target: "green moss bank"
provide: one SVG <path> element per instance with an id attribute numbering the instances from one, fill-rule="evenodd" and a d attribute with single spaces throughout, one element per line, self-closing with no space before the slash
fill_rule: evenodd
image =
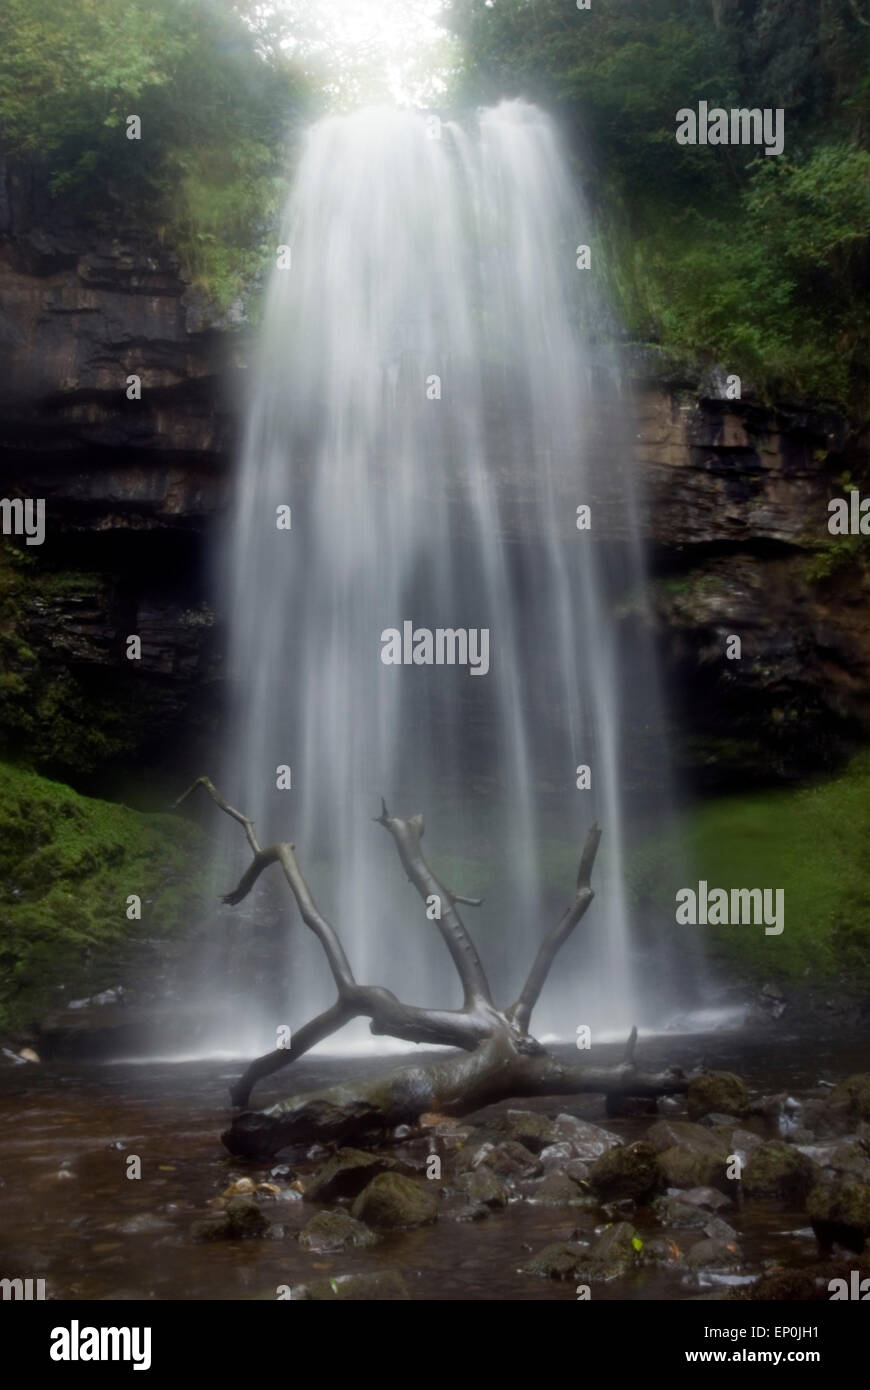
<path id="1" fill-rule="evenodd" d="M 703 932 L 713 954 L 739 973 L 766 979 L 823 981 L 844 975 L 857 982 L 870 976 L 870 754 L 862 751 L 833 781 L 796 790 L 776 790 L 723 798 L 692 808 L 669 833 L 635 851 L 630 869 L 635 897 L 652 901 L 664 911 L 674 914 L 677 888 L 696 887 L 701 878 L 712 888 L 779 888 L 784 890 L 784 930 L 779 936 L 766 936 L 762 927 L 739 925 L 674 928 L 686 932 Z"/>
<path id="2" fill-rule="evenodd" d="M 143 814 L 120 805 L 83 797 L 64 785 L 0 763 L 0 1027 L 26 1029 L 59 1000 L 69 1001 L 127 981 L 172 946 L 202 915 L 210 896 L 206 884 L 207 846 L 198 828 L 176 816 Z M 128 920 L 128 899 L 133 894 L 141 900 L 141 920 Z"/>

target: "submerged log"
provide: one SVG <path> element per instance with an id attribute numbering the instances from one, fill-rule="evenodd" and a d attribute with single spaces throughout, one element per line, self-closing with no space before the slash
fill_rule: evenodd
<path id="1" fill-rule="evenodd" d="M 244 899 L 267 867 L 279 863 L 304 921 L 323 946 L 337 990 L 336 1003 L 292 1034 L 292 1045 L 257 1058 L 231 1088 L 231 1100 L 241 1110 L 221 1139 L 233 1155 L 267 1160 L 286 1147 L 313 1142 L 339 1142 L 359 1139 L 413 1120 L 426 1111 L 461 1116 L 503 1099 L 596 1092 L 611 1096 L 653 1096 L 686 1092 L 690 1080 L 677 1069 L 648 1074 L 635 1061 L 637 1030 L 633 1028 L 622 1063 L 608 1068 L 569 1064 L 548 1053 L 528 1031 L 532 1012 L 558 952 L 585 914 L 594 897 L 591 875 L 601 835 L 597 824 L 590 829 L 580 859 L 573 900 L 541 945 L 517 1001 L 502 1010 L 494 1004 L 484 968 L 457 904 L 480 904 L 441 885 L 420 848 L 425 826 L 420 815 L 406 821 L 389 815 L 385 804 L 376 820 L 392 835 L 402 866 L 424 901 L 440 900 L 440 917 L 435 920 L 463 986 L 463 1007 L 458 1010 L 425 1009 L 405 1004 L 385 988 L 357 983 L 337 932 L 318 910 L 289 843 L 260 847 L 250 818 L 230 806 L 208 778 L 199 778 L 177 804 L 201 785 L 224 812 L 243 825 L 253 862 L 224 901 L 233 906 Z M 461 1049 L 460 1053 L 427 1065 L 403 1066 L 383 1074 L 293 1096 L 260 1112 L 246 1108 L 256 1082 L 289 1064 L 353 1018 L 369 1017 L 371 1032 L 417 1043 L 444 1044 Z"/>

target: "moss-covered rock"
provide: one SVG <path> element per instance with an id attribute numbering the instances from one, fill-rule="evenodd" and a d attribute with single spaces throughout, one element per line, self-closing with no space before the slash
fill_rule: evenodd
<path id="1" fill-rule="evenodd" d="M 313 1201 L 330 1202 L 343 1197 L 348 1198 L 356 1197 L 378 1174 L 396 1170 L 398 1166 L 396 1160 L 387 1155 L 349 1148 L 338 1149 L 306 1184 L 304 1195 L 306 1200 Z"/>
<path id="2" fill-rule="evenodd" d="M 778 1141 L 760 1144 L 752 1153 L 743 1176 L 745 1191 L 749 1197 L 774 1198 L 788 1205 L 801 1204 L 816 1181 L 819 1171 L 811 1159 L 794 1147 Z"/>
<path id="3" fill-rule="evenodd" d="M 734 1073 L 721 1071 L 710 1071 L 690 1080 L 687 1098 L 689 1119 L 695 1121 L 710 1113 L 741 1116 L 746 1112 L 749 1101 L 747 1089 L 741 1078 Z"/>
<path id="4" fill-rule="evenodd" d="M 438 1205 L 436 1195 L 422 1184 L 395 1173 L 382 1173 L 373 1179 L 357 1197 L 352 1208 L 352 1214 L 356 1219 L 379 1228 L 401 1228 L 414 1227 L 432 1223 L 437 1219 Z"/>
<path id="5" fill-rule="evenodd" d="M 627 1198 L 642 1200 L 653 1195 L 662 1185 L 662 1177 L 657 1163 L 655 1149 L 644 1140 L 628 1146 L 613 1147 L 599 1157 L 590 1168 L 589 1177 L 590 1186 L 603 1201 L 611 1201 Z"/>
<path id="6" fill-rule="evenodd" d="M 363 1248 L 378 1243 L 376 1234 L 345 1211 L 319 1211 L 297 1235 L 301 1247 L 316 1253 L 344 1250 L 350 1248 Z"/>
<path id="7" fill-rule="evenodd" d="M 860 1073 L 850 1076 L 841 1082 L 832 1090 L 828 1099 L 830 1106 L 843 1105 L 849 1119 L 856 1122 L 861 1120 L 870 1121 L 870 1073 Z"/>
<path id="8" fill-rule="evenodd" d="M 4 942 L 0 965 L 0 1026 L 29 1029 L 58 1001 L 61 985 L 67 1000 L 111 988 L 160 952 L 160 945 L 181 935 L 202 913 L 211 896 L 204 866 L 208 859 L 205 837 L 191 824 L 176 816 L 143 814 L 114 803 L 82 797 L 67 786 L 0 763 L 0 933 Z M 142 920 L 127 919 L 128 897 L 135 894 L 142 901 Z"/>
<path id="9" fill-rule="evenodd" d="M 870 1233 L 870 1184 L 853 1177 L 847 1177 L 836 1181 L 824 1180 L 812 1188 L 807 1199 L 806 1209 L 818 1240 L 823 1249 L 829 1249 L 835 1242 L 859 1254 L 863 1250 L 866 1238 Z"/>

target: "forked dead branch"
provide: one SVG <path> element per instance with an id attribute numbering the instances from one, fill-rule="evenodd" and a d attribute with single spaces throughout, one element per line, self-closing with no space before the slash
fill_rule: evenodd
<path id="1" fill-rule="evenodd" d="M 645 1072 L 635 1063 L 636 1029 L 632 1030 L 622 1063 L 605 1068 L 566 1062 L 550 1054 L 528 1031 L 531 1016 L 557 954 L 588 909 L 594 897 L 591 875 L 601 835 L 597 824 L 590 829 L 580 859 L 573 900 L 541 945 L 517 1000 L 502 1010 L 494 1004 L 483 965 L 457 905 L 479 903 L 441 885 L 420 848 L 425 825 L 419 814 L 406 821 L 390 815 L 384 802 L 376 821 L 391 834 L 405 872 L 424 901 L 440 899 L 438 926 L 463 986 L 463 1004 L 460 1010 L 425 1009 L 404 1003 L 384 987 L 357 983 L 336 929 L 319 912 L 298 864 L 292 843 L 260 847 L 251 819 L 229 805 L 208 777 L 200 777 L 175 805 L 180 805 L 198 787 L 203 787 L 219 807 L 242 826 L 253 855 L 251 864 L 223 902 L 235 906 L 247 896 L 266 867 L 279 862 L 305 923 L 321 943 L 337 988 L 336 1003 L 293 1033 L 291 1044 L 256 1059 L 230 1091 L 233 1104 L 241 1109 L 222 1139 L 232 1154 L 265 1159 L 287 1146 L 319 1140 L 346 1141 L 412 1121 L 427 1110 L 459 1116 L 506 1098 L 586 1093 L 645 1097 L 686 1092 L 689 1078 L 675 1068 L 656 1073 Z M 462 1049 L 461 1054 L 426 1066 L 404 1066 L 380 1075 L 290 1097 L 261 1112 L 246 1109 L 256 1082 L 295 1061 L 309 1049 L 356 1017 L 369 1017 L 371 1032 L 412 1042 L 446 1045 Z"/>

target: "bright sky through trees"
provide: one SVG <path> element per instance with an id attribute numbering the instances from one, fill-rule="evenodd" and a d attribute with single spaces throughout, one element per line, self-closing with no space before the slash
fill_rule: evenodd
<path id="1" fill-rule="evenodd" d="M 418 106 L 435 105 L 446 87 L 443 72 L 450 65 L 452 40 L 440 23 L 445 9 L 445 0 L 277 0 L 273 14 L 282 33 L 281 48 L 305 65 L 338 106 L 349 107 L 379 101 Z"/>

